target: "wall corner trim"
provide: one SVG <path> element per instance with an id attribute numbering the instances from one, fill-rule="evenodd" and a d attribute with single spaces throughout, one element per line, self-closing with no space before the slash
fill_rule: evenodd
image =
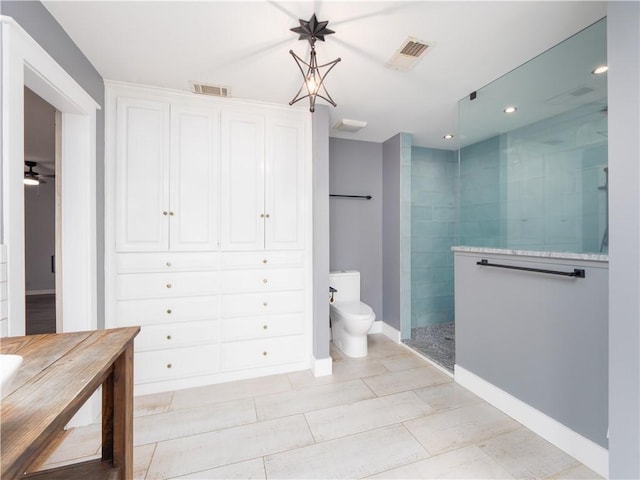
<path id="1" fill-rule="evenodd" d="M 316 359 L 314 356 L 312 363 L 312 368 L 314 376 L 315 377 L 325 376 L 332 375 L 332 363 L 333 361 L 331 357 L 324 358 L 320 359 Z"/>
<path id="2" fill-rule="evenodd" d="M 455 364 L 455 382 L 466 388 L 523 425 L 579 461 L 603 477 L 608 479 L 609 461 L 609 454 L 608 450 L 581 435 L 564 425 L 471 372 Z"/>

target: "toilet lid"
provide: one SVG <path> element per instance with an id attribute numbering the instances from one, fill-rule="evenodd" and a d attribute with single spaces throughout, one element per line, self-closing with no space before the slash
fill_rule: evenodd
<path id="1" fill-rule="evenodd" d="M 331 308 L 335 309 L 339 313 L 343 315 L 348 315 L 354 317 L 365 319 L 369 317 L 373 314 L 372 308 L 368 305 L 362 302 L 358 301 L 353 301 L 349 302 L 337 302 L 331 305 Z"/>

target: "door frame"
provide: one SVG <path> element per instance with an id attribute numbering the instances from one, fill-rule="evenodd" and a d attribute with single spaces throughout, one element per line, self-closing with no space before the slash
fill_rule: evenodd
<path id="1" fill-rule="evenodd" d="M 62 306 L 62 332 L 93 330 L 97 328 L 97 244 L 96 213 L 96 111 L 100 107 L 82 87 L 11 17 L 1 16 L 2 37 L 2 241 L 6 246 L 7 258 L 8 336 L 25 335 L 24 200 L 23 182 L 24 166 L 24 86 L 29 88 L 61 112 L 61 154 L 64 159 L 62 167 L 56 174 L 61 176 L 61 215 L 64 220 L 60 226 L 62 284 L 57 286 L 64 296 Z"/>

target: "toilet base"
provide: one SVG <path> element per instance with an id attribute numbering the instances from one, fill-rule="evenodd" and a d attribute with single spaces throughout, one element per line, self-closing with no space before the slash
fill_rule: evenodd
<path id="1" fill-rule="evenodd" d="M 368 356 L 368 335 L 354 337 L 342 332 L 342 335 L 333 335 L 332 331 L 333 343 L 342 353 L 351 358 L 360 358 Z"/>

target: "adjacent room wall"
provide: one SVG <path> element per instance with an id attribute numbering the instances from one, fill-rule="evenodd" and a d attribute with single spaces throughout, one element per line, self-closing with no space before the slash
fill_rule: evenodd
<path id="1" fill-rule="evenodd" d="M 68 74 L 103 108 L 104 104 L 104 83 L 101 76 L 68 35 L 44 6 L 39 1 L 11 1 L 3 0 L 0 4 L 0 14 L 12 17 L 35 41 L 39 43 Z M 96 213 L 97 235 L 97 311 L 98 315 L 97 322 L 98 328 L 104 328 L 104 110 L 98 110 L 96 118 Z"/>
<path id="2" fill-rule="evenodd" d="M 329 190 L 331 194 L 360 195 L 372 195 L 371 200 L 334 197 L 330 199 L 330 270 L 359 270 L 361 275 L 361 300 L 371 306 L 376 315 L 376 320 L 383 320 L 382 259 L 382 144 L 344 139 L 331 138 L 329 144 L 330 179 Z"/>
<path id="3" fill-rule="evenodd" d="M 607 2 L 608 24 L 608 94 L 610 193 L 610 226 L 609 353 L 609 456 L 610 462 L 609 479 L 640 479 L 640 299 L 638 295 L 640 288 L 640 209 L 639 170 L 640 146 L 638 135 L 640 128 L 640 99 L 638 87 L 640 83 L 640 2 Z"/>

